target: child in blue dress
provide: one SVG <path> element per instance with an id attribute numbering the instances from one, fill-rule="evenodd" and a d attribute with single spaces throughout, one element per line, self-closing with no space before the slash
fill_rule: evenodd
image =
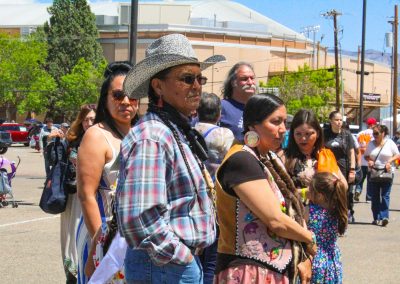
<path id="1" fill-rule="evenodd" d="M 310 201 L 308 228 L 315 233 L 318 247 L 317 252 L 313 259 L 312 266 L 312 278 L 311 283 L 342 283 L 342 271 L 341 254 L 337 242 L 338 234 L 343 235 L 346 229 L 348 220 L 347 209 L 347 186 L 342 182 L 334 174 L 325 172 L 315 174 L 309 186 L 308 197 Z"/>

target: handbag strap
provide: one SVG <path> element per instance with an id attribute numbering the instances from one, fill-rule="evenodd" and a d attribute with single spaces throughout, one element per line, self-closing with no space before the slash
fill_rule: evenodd
<path id="1" fill-rule="evenodd" d="M 379 151 L 374 161 L 374 165 L 380 153 L 384 147 L 387 141 L 387 139 Z"/>

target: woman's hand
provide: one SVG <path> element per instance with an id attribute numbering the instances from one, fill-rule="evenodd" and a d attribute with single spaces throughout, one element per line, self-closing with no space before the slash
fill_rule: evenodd
<path id="1" fill-rule="evenodd" d="M 348 182 L 349 184 L 354 182 L 355 180 L 355 170 L 350 170 L 348 177 Z"/>
<path id="2" fill-rule="evenodd" d="M 374 161 L 370 160 L 368 162 L 368 167 L 371 168 L 374 166 Z"/>
<path id="3" fill-rule="evenodd" d="M 88 258 L 85 265 L 84 271 L 85 275 L 89 278 L 91 277 L 95 270 L 94 260 L 93 258 L 95 254 L 96 248 L 97 243 L 99 238 L 101 235 L 102 231 L 101 226 L 96 232 L 91 242 L 90 248 L 89 249 Z"/>
<path id="4" fill-rule="evenodd" d="M 389 162 L 385 164 L 385 167 L 387 172 L 391 172 L 391 162 L 390 164 Z"/>
<path id="5" fill-rule="evenodd" d="M 308 244 L 306 247 L 306 252 L 310 255 L 314 256 L 316 254 L 317 250 L 317 244 L 315 243 L 313 244 Z"/>
<path id="6" fill-rule="evenodd" d="M 84 268 L 85 275 L 89 278 L 91 277 L 95 270 L 94 262 L 92 258 L 90 256 L 86 262 L 85 269 Z"/>
<path id="7" fill-rule="evenodd" d="M 312 264 L 311 259 L 307 258 L 304 261 L 299 263 L 297 267 L 298 269 L 299 275 L 301 280 L 301 284 L 305 284 L 310 283 L 310 282 L 312 275 Z"/>
<path id="8" fill-rule="evenodd" d="M 311 242 L 306 244 L 306 251 L 309 255 L 314 256 L 316 254 L 317 250 L 316 237 L 314 233 L 309 231 L 311 234 L 312 241 Z"/>

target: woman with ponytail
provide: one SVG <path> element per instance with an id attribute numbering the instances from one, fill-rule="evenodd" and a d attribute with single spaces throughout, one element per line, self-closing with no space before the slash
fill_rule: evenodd
<path id="1" fill-rule="evenodd" d="M 118 171 L 112 167 L 120 151 L 120 145 L 123 138 L 137 119 L 138 100 L 129 98 L 123 90 L 123 83 L 126 76 L 132 67 L 128 62 L 114 62 L 107 65 L 104 75 L 104 80 L 101 88 L 94 125 L 87 130 L 83 136 L 78 153 L 77 162 L 77 192 L 82 208 L 82 217 L 79 224 L 77 233 L 78 267 L 78 283 L 86 283 L 94 270 L 94 264 L 89 253 L 91 242 L 96 243 L 94 236 L 101 226 L 112 219 L 112 205 L 115 193 Z"/>
<path id="2" fill-rule="evenodd" d="M 343 235 L 346 229 L 348 220 L 347 207 L 347 185 L 335 175 L 327 172 L 315 173 L 309 187 L 308 196 L 310 202 L 309 223 L 309 229 L 313 231 L 316 236 L 318 249 L 316 254 L 313 259 L 312 272 L 312 278 L 311 283 L 342 283 L 342 269 L 341 256 L 337 241 L 338 235 Z"/>
<path id="3" fill-rule="evenodd" d="M 307 255 L 313 255 L 316 250 L 314 234 L 306 228 L 303 216 L 304 210 L 300 198 L 292 181 L 281 161 L 272 151 L 279 147 L 286 130 L 285 126 L 287 115 L 283 101 L 274 95 L 253 95 L 245 106 L 243 117 L 244 131 L 244 145 L 237 145 L 231 148 L 216 175 L 217 179 L 217 210 L 220 229 L 215 283 L 296 283 L 298 274 L 304 284 L 311 279 L 311 263 Z"/>

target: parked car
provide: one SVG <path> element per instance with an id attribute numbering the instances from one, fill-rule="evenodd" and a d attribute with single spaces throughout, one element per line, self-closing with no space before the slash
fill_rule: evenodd
<path id="1" fill-rule="evenodd" d="M 12 143 L 22 143 L 26 146 L 29 146 L 28 133 L 28 131 L 25 125 L 17 123 L 4 123 L 0 125 L 0 131 L 5 131 L 10 133 L 11 135 Z"/>
<path id="2" fill-rule="evenodd" d="M 3 154 L 7 152 L 8 148 L 12 143 L 11 134 L 9 132 L 5 131 L 0 131 L 0 154 Z"/>

